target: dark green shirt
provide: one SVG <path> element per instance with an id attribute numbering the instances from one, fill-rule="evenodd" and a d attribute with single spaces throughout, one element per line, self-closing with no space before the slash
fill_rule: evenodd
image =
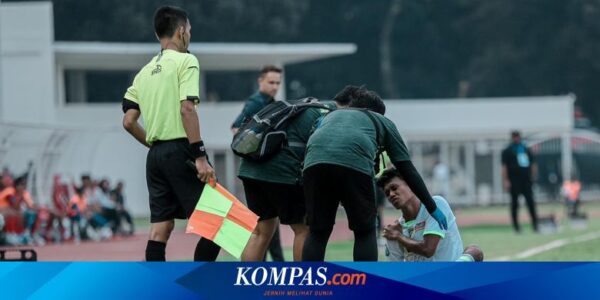
<path id="1" fill-rule="evenodd" d="M 304 169 L 319 164 L 331 164 L 343 166 L 371 176 L 374 176 L 374 161 L 377 149 L 376 132 L 373 121 L 362 111 L 350 109 L 339 109 L 328 114 L 322 121 L 319 127 L 310 138 L 308 142 L 304 164 Z M 392 163 L 410 160 L 407 148 L 393 122 L 380 114 L 370 112 L 379 124 L 379 138 Z"/>
<path id="2" fill-rule="evenodd" d="M 268 95 L 262 93 L 258 91 L 252 95 L 246 102 L 242 111 L 238 117 L 236 118 L 231 127 L 234 128 L 240 128 L 243 123 L 247 120 L 251 118 L 258 112 L 263 108 L 270 103 L 274 101 L 274 99 Z"/>
<path id="3" fill-rule="evenodd" d="M 245 159 L 242 159 L 238 176 L 243 179 L 244 178 L 276 183 L 296 185 L 301 184 L 302 172 L 302 163 L 304 159 L 305 147 L 311 133 L 315 124 L 319 118 L 329 111 L 316 108 L 309 108 L 291 121 L 286 130 L 288 139 L 289 146 L 285 147 L 272 158 L 264 162 L 257 162 Z"/>

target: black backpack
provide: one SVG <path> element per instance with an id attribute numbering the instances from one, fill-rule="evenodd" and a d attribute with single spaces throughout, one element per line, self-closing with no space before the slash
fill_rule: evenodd
<path id="1" fill-rule="evenodd" d="M 238 131 L 234 136 L 231 144 L 231 148 L 235 154 L 243 158 L 254 161 L 263 161 L 269 159 L 280 151 L 283 147 L 288 146 L 286 129 L 292 119 L 304 111 L 309 108 L 317 108 L 331 110 L 333 109 L 320 103 L 317 99 L 309 97 L 303 99 L 291 101 L 276 101 L 267 105 L 240 127 Z"/>

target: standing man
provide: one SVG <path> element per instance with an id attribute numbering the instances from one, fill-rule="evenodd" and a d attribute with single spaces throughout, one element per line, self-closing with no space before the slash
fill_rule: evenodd
<path id="1" fill-rule="evenodd" d="M 255 114 L 263 108 L 274 101 L 274 98 L 280 88 L 282 69 L 271 65 L 263 67 L 260 72 L 258 80 L 259 90 L 248 98 L 241 113 L 234 121 L 231 127 L 231 131 L 235 135 L 240 127 Z M 283 251 L 282 249 L 279 229 L 277 224 L 275 224 L 275 231 L 272 235 L 268 249 L 271 255 L 273 261 L 284 261 Z"/>
<path id="2" fill-rule="evenodd" d="M 267 105 L 275 101 L 274 98 L 279 89 L 281 82 L 282 69 L 274 66 L 268 65 L 270 66 L 264 66 L 260 72 L 258 80 L 259 90 L 251 96 L 246 102 L 242 111 L 232 124 L 231 129 L 233 134 L 236 134 L 241 125 L 249 119 L 255 114 Z"/>
<path id="3" fill-rule="evenodd" d="M 258 224 L 242 256 L 243 261 L 261 261 L 271 240 L 271 248 L 273 244 L 271 237 L 275 238 L 278 234 L 276 230 L 280 222 L 290 226 L 294 233 L 293 254 L 294 261 L 302 261 L 302 253 L 305 240 L 309 232 L 308 227 L 305 222 L 306 213 L 304 192 L 302 184 L 302 166 L 306 144 L 314 128 L 319 121 L 329 110 L 317 108 L 308 108 L 293 119 L 286 128 L 287 144 L 274 156 L 265 162 L 259 162 L 243 159 L 240 166 L 239 175 L 243 182 L 248 207 L 260 217 Z M 322 103 L 331 109 L 340 108 L 348 103 L 338 97 L 334 98 L 335 102 Z"/>
<path id="4" fill-rule="evenodd" d="M 323 261 L 327 244 L 334 225 L 338 206 L 342 203 L 347 215 L 350 229 L 354 232 L 354 251 L 353 256 L 355 261 L 377 261 L 376 220 L 377 211 L 374 186 L 374 161 L 378 148 L 382 147 L 387 153 L 392 163 L 401 173 L 410 187 L 442 228 L 446 230 L 446 217 L 437 207 L 430 195 L 421 177 L 410 160 L 407 148 L 393 122 L 383 116 L 386 106 L 376 93 L 363 88 L 348 86 L 341 92 L 351 99 L 349 107 L 364 109 L 339 109 L 328 114 L 321 122 L 308 141 L 303 174 L 307 213 L 307 217 L 310 233 L 303 247 L 303 260 L 312 261 Z"/>
<path id="5" fill-rule="evenodd" d="M 442 211 L 448 222 L 448 229 L 442 229 L 437 222 L 427 211 L 425 207 L 409 187 L 399 170 L 392 168 L 384 171 L 377 181 L 378 186 L 382 188 L 387 199 L 395 208 L 402 211 L 402 218 L 393 224 L 386 226 L 383 230 L 383 236 L 387 239 L 386 254 L 390 260 L 413 261 L 455 261 L 460 258 L 463 252 L 463 243 L 456 223 L 456 219 L 446 200 L 440 196 L 433 196 L 436 206 Z"/>
<path id="6" fill-rule="evenodd" d="M 520 232 L 520 227 L 518 219 L 519 195 L 524 195 L 531 218 L 533 229 L 537 233 L 537 218 L 535 204 L 532 189 L 533 180 L 537 175 L 537 166 L 535 163 L 535 159 L 530 150 L 521 142 L 521 136 L 519 131 L 513 131 L 511 134 L 511 143 L 502 151 L 502 176 L 505 190 L 510 191 L 511 201 L 511 217 L 514 230 L 518 233 Z"/>
<path id="7" fill-rule="evenodd" d="M 191 215 L 206 183 L 215 180 L 215 172 L 209 163 L 201 136 L 198 116 L 195 107 L 199 102 L 199 64 L 197 58 L 188 52 L 191 36 L 191 26 L 186 12 L 180 8 L 171 6 L 164 6 L 157 9 L 154 16 L 154 25 L 155 33 L 160 43 L 161 50 L 136 76 L 131 87 L 128 88 L 123 100 L 123 109 L 124 113 L 123 126 L 138 142 L 150 148 L 147 157 L 146 172 L 151 214 L 151 227 L 146 252 L 146 261 L 165 261 L 165 246 L 174 227 L 174 219 L 186 219 Z M 195 248 L 194 261 L 203 260 L 214 261 L 218 255 L 220 248 L 210 240 L 201 238 Z M 195 161 L 196 172 L 185 165 L 187 160 Z M 144 128 L 138 123 L 139 115 L 144 115 Z"/>

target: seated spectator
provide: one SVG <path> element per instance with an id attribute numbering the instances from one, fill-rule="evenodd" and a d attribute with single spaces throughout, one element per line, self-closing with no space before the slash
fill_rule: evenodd
<path id="1" fill-rule="evenodd" d="M 51 224 L 53 231 L 57 231 L 58 238 L 54 238 L 55 241 L 60 240 L 65 240 L 70 238 L 70 231 L 65 229 L 70 226 L 68 224 L 67 211 L 67 207 L 69 200 L 69 189 L 67 184 L 62 183 L 60 175 L 55 175 L 53 179 L 53 183 L 52 198 L 53 207 L 51 210 L 51 218 L 52 216 Z"/>
<path id="2" fill-rule="evenodd" d="M 2 215 L 4 220 L 4 243 L 11 245 L 15 245 L 20 244 L 20 236 L 23 230 L 21 217 L 18 211 L 14 209 L 13 205 L 15 192 L 14 182 L 8 170 L 4 169 L 1 182 L 2 188 L 0 191 L 0 215 Z"/>
<path id="3" fill-rule="evenodd" d="M 24 175 L 15 180 L 15 192 L 12 205 L 15 210 L 21 213 L 23 220 L 24 227 L 23 242 L 25 244 L 29 244 L 33 241 L 34 237 L 37 244 L 45 244 L 40 235 L 35 233 L 35 226 L 37 222 L 38 210 L 27 188 L 27 179 Z"/>
<path id="4" fill-rule="evenodd" d="M 26 188 L 26 178 L 22 176 L 18 178 L 14 181 L 14 186 L 6 186 L 0 193 L 0 213 L 4 216 L 6 223 L 6 242 L 13 245 L 24 244 L 28 244 L 32 242 L 32 233 L 37 217 L 37 213 L 30 195 Z"/>
<path id="5" fill-rule="evenodd" d="M 104 202 L 100 189 L 97 183 L 92 180 L 90 176 L 86 174 L 81 177 L 82 181 L 83 195 L 87 202 L 86 211 L 82 220 L 85 223 L 83 227 L 85 231 L 83 237 L 98 240 L 110 238 L 112 235 L 111 229 L 107 227 L 108 225 L 108 221 L 103 213 L 103 211 L 101 203 Z"/>
<path id="6" fill-rule="evenodd" d="M 76 242 L 79 242 L 81 238 L 81 235 L 84 231 L 85 220 L 87 219 L 86 215 L 88 214 L 87 209 L 87 201 L 84 195 L 83 191 L 83 187 L 75 187 L 75 194 L 71 198 L 68 203 L 67 208 L 67 215 L 70 220 L 70 235 L 74 238 Z"/>
<path id="7" fill-rule="evenodd" d="M 126 233 L 131 236 L 134 232 L 134 224 L 132 218 L 130 214 L 126 209 L 124 205 L 125 200 L 123 190 L 124 185 L 122 181 L 119 181 L 115 188 L 112 192 L 112 196 L 117 206 L 117 212 L 119 220 L 124 219 L 128 223 L 129 229 Z M 123 232 L 122 227 L 118 229 Z M 123 223 L 118 223 L 121 224 Z"/>
<path id="8" fill-rule="evenodd" d="M 120 226 L 120 219 L 117 212 L 117 204 L 115 200 L 111 195 L 109 180 L 103 179 L 100 182 L 95 194 L 95 204 L 99 206 L 101 215 L 108 221 L 113 234 L 113 235 L 117 233 L 117 231 Z"/>

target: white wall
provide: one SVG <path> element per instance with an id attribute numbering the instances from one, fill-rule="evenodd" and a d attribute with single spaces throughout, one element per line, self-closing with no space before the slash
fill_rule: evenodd
<path id="1" fill-rule="evenodd" d="M 54 37 L 52 2 L 28 3 L 1 3 L 0 8 L 0 47 L 1 51 L 0 64 L 2 73 L 0 77 L 0 89 L 2 102 L 0 106 L 0 121 L 54 122 L 54 111 L 55 87 L 54 78 L 54 54 L 52 46 Z"/>
<path id="2" fill-rule="evenodd" d="M 471 140 L 480 138 L 493 139 L 508 139 L 509 132 L 516 129 L 521 130 L 525 135 L 540 132 L 559 134 L 570 131 L 573 127 L 573 108 L 574 96 L 568 95 L 564 96 L 466 99 L 414 100 L 391 101 L 386 99 L 386 116 L 394 121 L 402 135 L 407 139 L 414 141 L 449 140 Z"/>

